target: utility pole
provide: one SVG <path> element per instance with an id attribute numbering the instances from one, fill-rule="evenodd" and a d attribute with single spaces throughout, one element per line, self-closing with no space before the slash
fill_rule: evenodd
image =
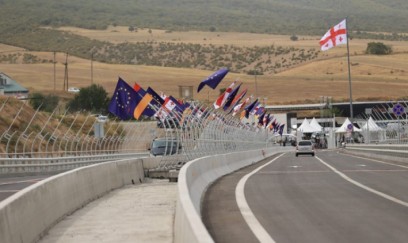
<path id="1" fill-rule="evenodd" d="M 53 63 L 54 75 L 53 73 L 54 77 L 54 92 L 56 89 L 56 53 L 54 50 L 53 55 Z"/>
<path id="2" fill-rule="evenodd" d="M 69 87 L 68 76 L 68 53 L 66 53 L 66 60 L 64 64 L 65 66 L 64 81 L 64 89 L 62 90 L 67 91 Z"/>
<path id="3" fill-rule="evenodd" d="M 91 86 L 93 83 L 93 59 L 94 53 L 92 50 L 91 55 Z"/>
<path id="4" fill-rule="evenodd" d="M 257 81 L 257 71 L 258 70 L 254 69 L 255 79 L 255 98 L 258 98 L 258 94 Z"/>

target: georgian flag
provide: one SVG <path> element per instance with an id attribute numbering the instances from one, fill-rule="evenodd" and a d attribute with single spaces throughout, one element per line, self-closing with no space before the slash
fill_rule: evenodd
<path id="1" fill-rule="evenodd" d="M 168 111 L 172 111 L 176 106 L 176 104 L 173 100 L 168 97 L 165 100 L 164 104 L 163 105 Z"/>
<path id="2" fill-rule="evenodd" d="M 321 39 L 319 43 L 320 43 L 321 49 L 323 51 L 329 50 L 331 48 L 341 44 L 347 44 L 347 36 L 346 19 L 345 19 L 333 27 L 328 31 L 326 33 Z"/>

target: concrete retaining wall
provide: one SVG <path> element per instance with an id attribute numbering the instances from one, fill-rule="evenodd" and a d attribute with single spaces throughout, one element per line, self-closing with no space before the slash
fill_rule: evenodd
<path id="1" fill-rule="evenodd" d="M 223 176 L 239 169 L 257 162 L 279 151 L 289 151 L 294 150 L 289 148 L 276 147 L 270 149 L 239 152 L 221 155 L 211 156 L 200 158 L 187 163 L 180 171 L 178 179 L 178 197 L 176 209 L 175 228 L 175 242 L 187 242 L 191 243 L 198 242 L 213 242 L 212 238 L 205 227 L 201 219 L 201 200 L 208 186 L 217 179 Z"/>
<path id="2" fill-rule="evenodd" d="M 9 243 L 28 243 L 35 242 L 40 239 L 45 232 L 63 218 L 92 201 L 102 196 L 110 191 L 132 183 L 139 183 L 144 180 L 143 163 L 149 163 L 151 159 L 147 158 L 145 159 L 130 159 L 104 163 L 80 168 L 51 177 L 35 184 L 22 190 L 8 198 L 0 202 L 0 242 Z"/>

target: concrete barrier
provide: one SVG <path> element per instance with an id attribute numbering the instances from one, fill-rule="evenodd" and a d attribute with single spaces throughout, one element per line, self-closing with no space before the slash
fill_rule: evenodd
<path id="1" fill-rule="evenodd" d="M 128 184 L 139 183 L 144 180 L 144 175 L 143 164 L 154 163 L 154 159 L 146 158 L 142 159 L 130 159 L 104 163 L 80 168 L 48 178 L 22 190 L 0 202 L 0 242 L 9 243 L 21 243 L 36 242 L 54 225 L 68 215 L 92 201 L 113 190 Z"/>
<path id="2" fill-rule="evenodd" d="M 204 194 L 209 185 L 219 178 L 234 171 L 257 162 L 278 152 L 283 151 L 294 151 L 290 148 L 274 147 L 274 148 L 231 153 L 229 154 L 210 156 L 196 159 L 186 164 L 180 171 L 178 179 L 178 197 L 176 209 L 175 226 L 175 242 L 187 242 L 191 243 L 198 242 L 213 242 L 212 238 L 205 227 L 201 219 L 201 201 Z"/>
<path id="3" fill-rule="evenodd" d="M 372 145 L 356 144 L 347 144 L 345 148 L 341 150 L 342 152 L 353 155 L 360 156 L 373 159 L 377 159 L 387 161 L 404 163 L 408 163 L 407 156 L 408 158 L 408 145 L 402 144 L 396 144 L 398 145 L 393 144 L 389 145 L 385 144 Z"/>

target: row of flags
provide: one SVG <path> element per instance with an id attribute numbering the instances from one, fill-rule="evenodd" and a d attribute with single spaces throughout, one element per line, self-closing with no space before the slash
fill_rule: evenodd
<path id="1" fill-rule="evenodd" d="M 134 118 L 139 120 L 142 116 L 155 117 L 162 120 L 170 116 L 174 117 L 180 120 L 183 118 L 183 114 L 187 109 L 191 111 L 190 104 L 182 102 L 171 96 L 160 95 L 150 87 L 146 90 L 136 83 L 132 87 L 121 78 L 119 78 L 108 109 L 113 114 L 123 120 L 128 120 Z M 238 81 L 234 81 L 226 89 L 215 101 L 213 105 L 215 110 L 221 109 L 233 116 L 240 114 L 240 119 L 247 118 L 251 115 L 258 118 L 257 126 L 263 127 L 270 130 L 282 134 L 284 125 L 276 122 L 271 114 L 267 114 L 265 109 L 257 99 L 251 103 L 252 96 L 245 99 L 244 98 L 247 93 L 247 88 L 239 93 L 242 83 L 236 85 Z M 321 38 L 320 42 L 321 50 L 324 51 L 341 44 L 347 44 L 347 39 L 346 18 L 338 24 L 334 26 Z M 222 68 L 205 79 L 198 85 L 198 93 L 206 86 L 215 89 L 229 72 L 228 68 Z"/>
<path id="2" fill-rule="evenodd" d="M 221 119 L 213 112 L 213 117 L 209 116 L 208 112 L 209 108 L 199 107 L 185 102 L 181 102 L 173 97 L 169 96 L 159 95 L 150 87 L 146 90 L 136 83 L 132 87 L 125 81 L 119 77 L 117 84 L 108 109 L 111 113 L 123 120 L 136 119 L 140 119 L 141 116 L 154 117 L 162 121 L 169 117 L 183 124 L 183 120 L 188 116 L 200 119 L 202 117 L 209 117 L 213 119 Z M 283 125 L 276 122 L 271 114 L 267 114 L 265 109 L 257 100 L 250 102 L 252 96 L 247 98 L 241 102 L 247 92 L 247 88 L 240 93 L 239 92 L 242 83 L 235 87 L 235 80 L 228 88 L 214 103 L 214 110 L 222 108 L 226 112 L 225 115 L 231 114 L 235 116 L 239 113 L 240 119 L 247 118 L 251 115 L 258 121 L 253 123 L 255 127 L 267 129 L 268 131 L 283 132 Z"/>

